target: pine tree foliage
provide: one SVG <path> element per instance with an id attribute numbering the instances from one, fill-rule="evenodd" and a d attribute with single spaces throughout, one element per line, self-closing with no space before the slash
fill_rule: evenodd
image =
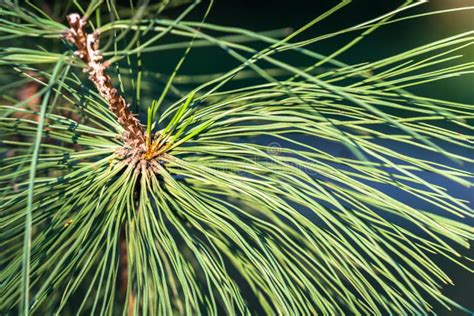
<path id="1" fill-rule="evenodd" d="M 464 256 L 473 239 L 472 208 L 442 183 L 473 186 L 472 155 L 474 106 L 412 93 L 412 87 L 460 76 L 472 81 L 474 63 L 461 57 L 472 46 L 474 33 L 455 34 L 379 60 L 347 65 L 337 57 L 383 26 L 471 8 L 415 14 L 409 12 L 423 2 L 409 1 L 384 16 L 334 32 L 308 38 L 301 35 L 340 10 L 347 10 L 351 1 L 344 1 L 294 32 L 279 30 L 261 33 L 205 22 L 213 3 L 139 2 L 123 9 L 112 1 L 92 0 L 86 7 L 75 1 L 56 2 L 47 13 L 39 3 L 0 2 L 1 80 L 0 123 L 1 313 L 61 314 L 195 315 L 238 314 L 426 314 L 435 305 L 463 309 L 442 292 L 453 281 L 438 265 L 443 257 L 472 272 L 471 259 Z M 181 65 L 193 62 L 192 51 L 214 46 L 237 63 L 226 72 L 184 76 Z M 142 62 L 148 55 L 160 64 L 160 54 L 171 51 L 181 55 L 170 74 L 148 71 Z M 311 47 L 341 36 L 353 37 L 338 50 L 325 57 Z M 165 8 L 177 5 L 181 15 L 174 19 L 165 19 Z M 286 60 L 289 53 L 308 61 L 305 67 L 296 66 Z M 201 22 L 186 20 L 190 12 L 205 7 Z M 152 89 L 156 99 L 148 104 L 141 94 Z M 71 36 L 81 20 L 84 38 Z M 347 156 L 333 152 L 334 145 L 346 149 Z M 444 180 L 436 183 L 423 176 L 428 173 Z M 411 198 L 402 201 L 390 192 L 400 192 Z M 97 76 L 92 61 L 108 75 Z M 423 207 L 409 204 L 410 200 L 424 201 Z M 126 102 L 119 109 L 115 101 L 121 98 Z M 421 158 L 409 152 L 426 152 Z"/>

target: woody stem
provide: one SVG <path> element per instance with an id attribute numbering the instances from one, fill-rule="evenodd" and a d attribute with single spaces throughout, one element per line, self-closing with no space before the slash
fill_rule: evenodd
<path id="1" fill-rule="evenodd" d="M 137 150 L 144 151 L 146 150 L 145 130 L 138 120 L 130 110 L 128 105 L 125 100 L 112 85 L 112 80 L 105 72 L 108 64 L 101 62 L 102 56 L 99 51 L 99 34 L 97 31 L 87 35 L 85 30 L 86 22 L 86 18 L 75 13 L 67 16 L 70 28 L 65 34 L 65 38 L 76 46 L 77 50 L 75 54 L 89 66 L 85 70 L 89 75 L 89 80 L 93 82 L 99 93 L 106 101 L 111 111 L 117 116 L 117 120 L 124 129 L 123 136 L 126 145 Z"/>

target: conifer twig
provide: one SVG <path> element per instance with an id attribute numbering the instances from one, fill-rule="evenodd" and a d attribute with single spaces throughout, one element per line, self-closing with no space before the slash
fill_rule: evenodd
<path id="1" fill-rule="evenodd" d="M 125 130 L 123 136 L 126 145 L 132 148 L 132 150 L 142 151 L 146 150 L 144 130 L 139 121 L 130 110 L 128 105 L 125 100 L 117 91 L 113 86 L 111 78 L 105 73 L 107 66 L 107 62 L 101 62 L 103 56 L 99 53 L 99 33 L 96 31 L 90 34 L 86 34 L 85 27 L 87 19 L 84 17 L 81 18 L 79 14 L 74 13 L 67 16 L 70 27 L 64 37 L 78 48 L 75 54 L 85 62 L 88 66 L 84 71 L 89 73 L 89 79 L 93 82 L 101 96 L 107 101 L 110 109 L 117 117 L 118 122 L 123 126 Z"/>

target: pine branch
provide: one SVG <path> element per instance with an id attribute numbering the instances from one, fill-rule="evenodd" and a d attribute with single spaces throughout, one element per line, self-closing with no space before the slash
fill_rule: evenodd
<path id="1" fill-rule="evenodd" d="M 450 260 L 459 270 L 472 272 L 469 251 L 474 235 L 469 221 L 474 213 L 462 193 L 473 184 L 472 159 L 467 153 L 472 149 L 474 105 L 413 94 L 405 88 L 474 73 L 474 64 L 462 56 L 472 43 L 472 32 L 458 34 L 373 61 L 352 65 L 343 63 L 335 58 L 381 25 L 434 14 L 430 12 L 386 20 L 393 12 L 355 26 L 299 41 L 293 37 L 319 22 L 320 16 L 281 40 L 249 30 L 184 20 L 189 8 L 175 20 L 152 18 L 108 21 L 107 15 L 99 14 L 100 36 L 112 31 L 118 40 L 132 34 L 125 50 L 99 53 L 99 33 L 86 34 L 86 19 L 76 14 L 69 16 L 70 30 L 65 33 L 63 25 L 12 4 L 0 3 L 1 33 L 0 65 L 7 69 L 0 108 L 0 154 L 14 149 L 14 156 L 0 159 L 0 210 L 7 232 L 0 258 L 0 279 L 5 280 L 0 310 L 11 314 L 23 307 L 25 314 L 144 314 L 170 315 L 271 314 L 426 314 L 442 307 L 468 311 L 449 297 L 442 287 L 454 284 L 447 267 L 440 265 L 439 258 Z M 189 47 L 214 47 L 239 63 L 225 72 L 197 77 L 178 73 L 187 49 L 166 82 L 165 92 L 148 109 L 147 133 L 105 73 L 112 60 L 101 61 L 111 55 L 114 61 L 137 54 L 137 64 L 129 63 L 131 84 L 136 74 L 136 92 L 147 91 L 167 75 L 151 72 L 142 77 L 140 54 Z M 74 44 L 92 81 L 118 118 L 114 117 L 99 98 L 87 97 L 87 107 L 75 106 L 85 99 L 81 81 L 70 71 L 63 54 L 30 48 L 12 39 L 36 37 L 56 43 L 59 34 Z M 23 88 L 26 82 L 9 79 L 32 68 L 39 75 L 37 95 L 43 98 L 41 115 L 14 93 Z M 310 48 L 326 39 L 355 34 L 354 40 L 327 57 Z M 309 65 L 293 65 L 286 53 L 302 57 Z M 98 1 L 94 1 L 85 12 L 103 12 Z M 178 41 L 164 44 L 160 39 L 169 33 Z M 164 103 L 172 89 L 181 99 Z M 124 129 L 122 147 L 117 148 L 116 135 Z M 248 72 L 237 85 L 234 78 Z M 144 14 L 156 10 L 144 5 Z M 112 2 L 104 10 L 117 10 Z"/>
<path id="2" fill-rule="evenodd" d="M 101 96 L 107 101 L 110 109 L 117 117 L 118 122 L 125 128 L 123 135 L 126 145 L 137 151 L 141 152 L 146 150 L 144 130 L 139 121 L 130 110 L 128 105 L 125 100 L 117 91 L 113 86 L 111 78 L 105 72 L 108 65 L 107 62 L 101 62 L 103 57 L 99 51 L 99 34 L 97 31 L 87 35 L 85 30 L 86 18 L 75 13 L 67 16 L 70 28 L 65 35 L 66 39 L 77 47 L 75 54 L 85 62 L 89 66 L 85 70 L 89 75 L 89 79 L 93 82 Z"/>

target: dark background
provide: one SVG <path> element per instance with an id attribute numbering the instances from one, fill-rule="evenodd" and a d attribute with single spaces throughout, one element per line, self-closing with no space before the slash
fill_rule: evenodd
<path id="1" fill-rule="evenodd" d="M 474 10 L 437 15 L 424 18 L 411 20 L 383 27 L 337 58 L 348 63 L 355 63 L 379 59 L 402 51 L 407 48 L 411 48 L 460 33 L 474 30 Z M 242 0 L 215 0 L 212 10 L 207 21 L 215 24 L 248 28 L 254 31 L 264 31 L 279 28 L 289 27 L 296 29 L 304 25 L 339 2 L 340 1 L 304 0 L 272 0 L 264 1 Z M 348 5 L 302 34 L 296 40 L 304 39 L 349 27 L 379 16 L 397 8 L 405 2 L 397 0 L 386 1 L 372 0 L 355 0 Z M 474 81 L 472 75 L 468 81 L 464 78 L 435 83 L 419 89 L 424 92 L 429 92 L 432 96 L 453 99 L 469 103 L 474 103 L 474 96 L 472 92 Z M 403 16 L 459 7 L 474 6 L 474 0 L 432 0 L 401 14 Z M 341 36 L 333 40 L 325 40 L 309 47 L 323 54 L 329 54 L 346 43 L 354 34 L 347 37 Z M 219 64 L 219 60 L 203 60 L 200 68 L 205 68 L 215 69 Z M 190 19 L 200 20 L 205 8 L 205 0 L 199 9 L 191 14 Z M 467 59 L 474 60 L 474 49 L 471 47 Z M 173 15 L 182 10 L 178 8 L 164 13 Z"/>

